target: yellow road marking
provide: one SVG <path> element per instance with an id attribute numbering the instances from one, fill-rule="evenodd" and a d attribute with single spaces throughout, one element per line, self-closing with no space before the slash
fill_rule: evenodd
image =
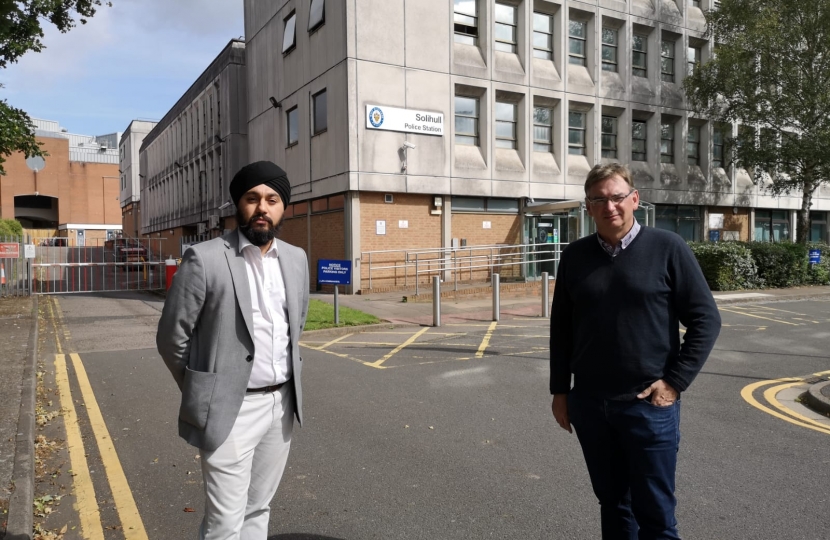
<path id="1" fill-rule="evenodd" d="M 761 309 L 771 310 L 772 311 L 776 311 L 793 314 L 798 315 L 806 316 L 806 314 L 795 312 L 790 311 L 776 308 L 766 307 L 766 306 Z"/>
<path id="2" fill-rule="evenodd" d="M 55 376 L 60 396 L 60 400 L 67 439 L 67 446 L 70 456 L 70 462 L 72 467 L 74 490 L 76 501 L 75 505 L 78 510 L 82 534 L 85 540 L 104 540 L 99 509 L 90 474 L 77 417 L 72 398 L 64 354 L 57 354 L 55 358 Z"/>
<path id="3" fill-rule="evenodd" d="M 740 311 L 736 311 L 729 309 L 721 307 L 720 310 L 742 315 L 771 321 L 783 324 L 797 326 L 800 324 L 769 318 Z"/>
<path id="4" fill-rule="evenodd" d="M 90 384 L 85 368 L 78 354 L 72 353 L 70 355 L 93 432 L 95 436 L 112 494 L 114 504 L 118 513 L 124 535 L 126 540 L 147 540 L 148 536 L 145 530 L 134 499 L 116 451 Z"/>
<path id="5" fill-rule="evenodd" d="M 815 376 L 821 376 L 830 374 L 830 370 L 826 371 L 825 371 L 814 373 Z"/>
<path id="6" fill-rule="evenodd" d="M 754 407 L 768 414 L 793 424 L 826 434 L 830 434 L 830 430 L 819 429 L 811 425 L 803 423 L 778 412 L 763 406 L 754 398 L 752 394 L 756 389 L 769 384 L 779 382 L 800 382 L 800 379 L 788 378 L 762 381 L 748 385 L 741 390 L 741 395 L 745 401 Z"/>
<path id="7" fill-rule="evenodd" d="M 421 330 L 412 336 L 403 343 L 394 349 L 389 353 L 377 361 L 368 365 L 375 367 L 382 367 L 382 364 L 399 352 L 417 340 L 418 336 L 419 337 L 430 329 L 430 327 L 426 327 Z"/>
<path id="8" fill-rule="evenodd" d="M 354 333 L 350 333 L 330 341 L 321 346 L 320 345 L 320 349 L 325 349 L 331 345 L 335 344 L 336 343 L 353 335 L 354 335 Z"/>
<path id="9" fill-rule="evenodd" d="M 817 426 L 830 434 L 830 424 L 821 423 L 800 414 L 782 405 L 776 398 L 776 394 L 780 391 L 791 387 L 805 384 L 801 381 L 799 382 L 787 383 L 771 387 L 764 391 L 764 398 L 777 409 L 803 422 Z"/>
<path id="10" fill-rule="evenodd" d="M 486 349 L 489 345 L 490 340 L 495 329 L 499 322 L 494 321 L 491 322 L 487 331 L 482 340 L 477 352 L 475 356 L 477 358 L 482 358 Z"/>
<path id="11" fill-rule="evenodd" d="M 797 320 L 806 322 L 810 322 L 816 324 L 820 324 L 820 322 L 818 321 L 807 319 L 805 319 L 797 317 L 793 317 L 793 320 Z"/>

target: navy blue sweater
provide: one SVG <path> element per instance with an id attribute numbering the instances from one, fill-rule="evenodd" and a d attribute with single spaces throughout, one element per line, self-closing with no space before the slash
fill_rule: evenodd
<path id="1" fill-rule="evenodd" d="M 551 394 L 570 392 L 572 373 L 575 388 L 594 396 L 616 400 L 632 399 L 656 380 L 663 379 L 679 392 L 685 391 L 702 367 L 713 347 L 721 327 L 721 319 L 708 285 L 690 248 L 677 234 L 644 226 L 629 246 L 613 258 L 600 245 L 595 234 L 572 243 L 563 252 L 558 270 L 552 307 L 550 339 Z M 687 328 L 681 346 L 679 322 Z"/>

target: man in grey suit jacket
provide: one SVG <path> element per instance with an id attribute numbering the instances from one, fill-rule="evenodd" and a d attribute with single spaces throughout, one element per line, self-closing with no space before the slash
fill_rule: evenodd
<path id="1" fill-rule="evenodd" d="M 206 493 L 205 515 L 200 528 L 200 539 L 229 538 L 249 540 L 266 540 L 271 502 L 283 473 L 289 451 L 294 417 L 302 424 L 301 367 L 299 341 L 307 316 L 309 285 L 308 261 L 305 252 L 276 238 L 285 208 L 290 200 L 290 184 L 284 171 L 272 162 L 261 161 L 242 168 L 230 183 L 230 194 L 237 207 L 238 230 L 187 249 L 168 294 L 157 331 L 157 348 L 182 392 L 178 426 L 180 436 L 201 450 L 201 461 Z"/>

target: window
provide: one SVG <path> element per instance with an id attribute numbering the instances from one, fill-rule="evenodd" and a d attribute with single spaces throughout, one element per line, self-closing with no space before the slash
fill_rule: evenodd
<path id="1" fill-rule="evenodd" d="M 602 70 L 613 72 L 618 72 L 618 61 L 617 57 L 618 41 L 618 30 L 607 27 L 603 27 L 602 32 L 602 48 L 601 52 L 602 58 Z"/>
<path id="2" fill-rule="evenodd" d="M 496 147 L 513 149 L 517 148 L 516 132 L 517 112 L 517 105 L 513 103 L 496 102 L 495 107 L 496 127 L 495 131 L 496 137 Z"/>
<path id="3" fill-rule="evenodd" d="M 632 60 L 632 73 L 634 76 L 647 77 L 647 36 L 638 34 L 633 34 L 632 39 L 632 47 L 633 51 Z"/>
<path id="4" fill-rule="evenodd" d="M 669 122 L 661 122 L 661 163 L 674 163 L 674 124 Z"/>
<path id="5" fill-rule="evenodd" d="M 632 122 L 632 155 L 631 159 L 634 161 L 647 161 L 647 156 L 646 142 L 647 140 L 647 125 L 645 121 L 635 121 Z"/>
<path id="6" fill-rule="evenodd" d="M 582 21 L 575 21 L 571 20 L 569 23 L 569 63 L 577 65 L 586 66 L 586 41 L 587 23 Z"/>
<path id="7" fill-rule="evenodd" d="M 474 212 L 479 213 L 483 212 L 518 213 L 519 207 L 519 203 L 517 199 L 504 199 L 492 198 L 470 197 L 452 197 L 452 208 L 453 212 Z"/>
<path id="8" fill-rule="evenodd" d="M 716 127 L 713 131 L 713 157 L 712 166 L 716 168 L 723 168 L 723 135 L 721 130 Z"/>
<path id="9" fill-rule="evenodd" d="M 495 50 L 512 53 L 517 53 L 517 8 L 511 5 L 495 3 Z"/>
<path id="10" fill-rule="evenodd" d="M 533 57 L 540 58 L 549 60 L 553 60 L 553 17 L 549 15 L 540 13 L 533 13 Z"/>
<path id="11" fill-rule="evenodd" d="M 327 91 L 324 90 L 312 96 L 312 109 L 313 115 L 312 122 L 314 135 L 327 130 Z"/>
<path id="12" fill-rule="evenodd" d="M 454 42 L 459 43 L 473 45 L 477 45 L 478 33 L 477 0 L 454 0 Z"/>
<path id="13" fill-rule="evenodd" d="M 311 3 L 308 30 L 310 32 L 314 31 L 325 23 L 325 0 L 312 0 Z"/>
<path id="14" fill-rule="evenodd" d="M 455 96 L 455 142 L 458 144 L 479 146 L 479 99 L 460 96 Z"/>
<path id="15" fill-rule="evenodd" d="M 675 71 L 674 67 L 675 53 L 675 43 L 663 40 L 661 43 L 661 77 L 664 82 L 674 82 L 675 78 L 674 75 Z"/>
<path id="16" fill-rule="evenodd" d="M 780 242 L 790 240 L 790 227 L 789 212 L 785 210 L 755 210 L 755 235 L 754 240 L 768 242 Z"/>
<path id="17" fill-rule="evenodd" d="M 574 155 L 586 155 L 586 113 L 582 112 L 569 112 L 568 149 L 568 153 Z"/>
<path id="18" fill-rule="evenodd" d="M 550 153 L 552 149 L 552 109 L 543 107 L 534 107 L 533 130 L 533 150 L 536 152 L 545 152 Z"/>
<path id="19" fill-rule="evenodd" d="M 296 21 L 296 13 L 292 13 L 289 17 L 284 20 L 284 32 L 282 53 L 285 54 L 291 51 L 295 47 L 296 41 L 295 31 Z"/>
<path id="20" fill-rule="evenodd" d="M 690 125 L 688 129 L 687 152 L 687 157 L 689 165 L 700 165 L 700 126 L 696 126 Z"/>
<path id="21" fill-rule="evenodd" d="M 617 126 L 618 118 L 611 116 L 602 116 L 601 121 L 601 154 L 603 158 L 617 158 Z"/>
<path id="22" fill-rule="evenodd" d="M 687 67 L 687 73 L 691 76 L 699 65 L 701 60 L 701 49 L 697 47 L 688 47 L 687 54 L 688 54 Z"/>
<path id="23" fill-rule="evenodd" d="M 698 241 L 700 228 L 700 207 L 694 206 L 656 205 L 655 212 L 655 226 L 660 229 L 667 230 L 677 233 L 687 241 Z"/>
<path id="24" fill-rule="evenodd" d="M 292 146 L 298 143 L 299 136 L 298 115 L 298 110 L 296 106 L 286 112 L 287 128 L 287 146 Z"/>
<path id="25" fill-rule="evenodd" d="M 827 212 L 810 212 L 810 227 L 809 242 L 825 242 L 827 238 Z"/>
<path id="26" fill-rule="evenodd" d="M 691 5 L 694 7 L 701 8 L 701 1 L 699 0 L 691 0 Z"/>

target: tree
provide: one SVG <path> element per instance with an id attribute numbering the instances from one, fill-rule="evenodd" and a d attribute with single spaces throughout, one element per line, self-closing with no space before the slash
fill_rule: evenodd
<path id="1" fill-rule="evenodd" d="M 7 238 L 22 237 L 23 233 L 23 228 L 20 222 L 12 219 L 0 219 L 0 240 Z"/>
<path id="2" fill-rule="evenodd" d="M 42 24 L 47 21 L 51 23 L 61 32 L 67 32 L 76 26 L 76 20 L 84 25 L 96 12 L 97 8 L 105 4 L 111 7 L 111 3 L 100 0 L 0 0 L 0 68 L 5 68 L 8 64 L 17 62 L 21 56 L 31 51 L 39 52 L 46 46 L 41 42 L 44 36 Z M 27 157 L 44 155 L 34 136 L 34 126 L 29 117 L 24 111 L 10 106 L 6 100 L 0 100 L 0 175 L 6 175 L 3 166 L 5 158 L 14 152 L 22 152 Z"/>
<path id="3" fill-rule="evenodd" d="M 751 171 L 754 182 L 776 195 L 799 192 L 802 202 L 798 217 L 797 240 L 805 244 L 809 237 L 809 214 L 815 190 L 830 179 L 830 0 L 722 0 L 718 9 L 707 12 L 707 36 L 714 39 L 714 52 L 710 60 L 697 66 L 683 83 L 691 109 L 698 114 L 718 122 L 741 124 L 735 137 L 726 142 L 726 150 L 736 166 Z"/>

